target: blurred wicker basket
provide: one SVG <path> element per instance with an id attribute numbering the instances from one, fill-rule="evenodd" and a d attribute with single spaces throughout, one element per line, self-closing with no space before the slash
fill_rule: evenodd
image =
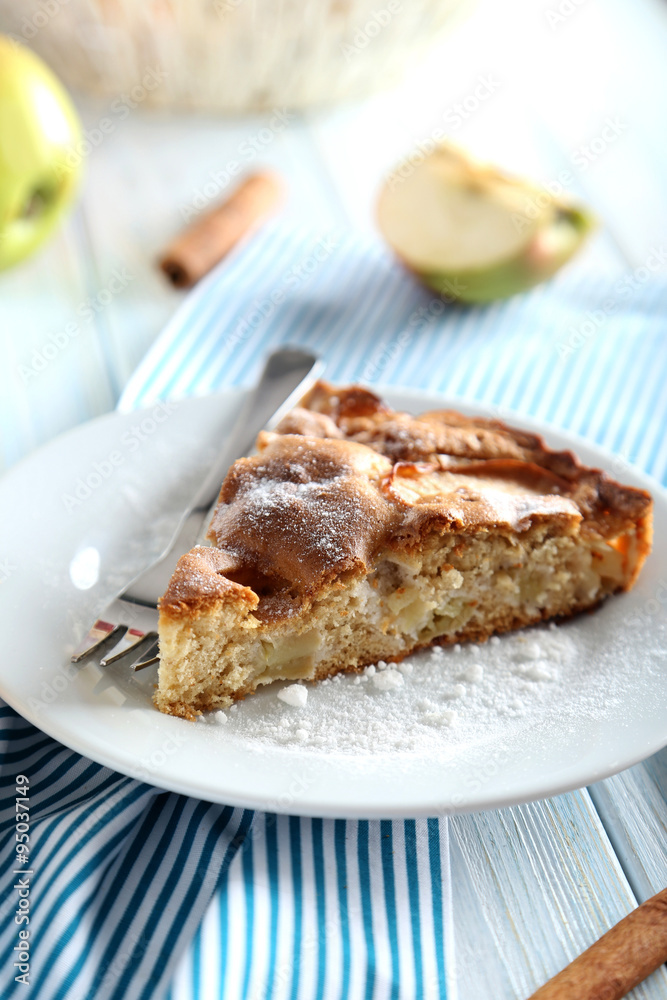
<path id="1" fill-rule="evenodd" d="M 195 107 L 235 111 L 328 103 L 361 96 L 391 83 L 452 20 L 452 12 L 462 0 L 0 0 L 0 29 L 33 46 L 70 87 L 112 98 L 142 87 L 146 103 L 159 106 Z M 141 82 L 150 73 L 151 87 Z"/>

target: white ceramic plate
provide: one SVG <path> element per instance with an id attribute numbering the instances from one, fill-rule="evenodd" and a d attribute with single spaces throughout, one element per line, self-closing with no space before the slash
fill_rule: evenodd
<path id="1" fill-rule="evenodd" d="M 632 593 L 611 599 L 598 611 L 557 628 L 513 635 L 491 644 L 422 655 L 397 690 L 381 691 L 372 678 L 309 686 L 308 706 L 294 709 L 277 698 L 277 686 L 267 688 L 215 721 L 192 723 L 162 715 L 151 706 L 155 669 L 132 676 L 122 663 L 102 671 L 93 661 L 79 668 L 69 665 L 69 653 L 109 596 L 157 553 L 187 494 L 198 480 L 239 403 L 239 392 L 126 415 L 113 414 L 76 429 L 24 460 L 0 482 L 0 522 L 4 526 L 0 560 L 1 694 L 17 711 L 56 739 L 94 760 L 164 788 L 214 801 L 304 815 L 360 817 L 401 817 L 497 807 L 554 794 L 593 782 L 643 759 L 667 743 L 667 501 L 663 490 L 590 444 L 517 416 L 516 424 L 544 433 L 550 446 L 575 449 L 586 463 L 608 468 L 627 481 L 652 490 L 656 501 L 655 549 Z M 405 390 L 387 389 L 384 394 L 395 406 L 414 411 L 445 406 L 483 414 L 484 407 Z"/>

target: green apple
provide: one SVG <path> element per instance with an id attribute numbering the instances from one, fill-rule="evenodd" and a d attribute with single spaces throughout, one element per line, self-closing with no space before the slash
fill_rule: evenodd
<path id="1" fill-rule="evenodd" d="M 514 178 L 487 164 L 477 163 L 459 148 L 444 143 L 425 156 L 421 154 L 397 168 L 385 181 L 378 202 L 378 222 L 382 233 L 399 258 L 424 284 L 446 297 L 467 303 L 482 303 L 520 293 L 551 276 L 574 255 L 596 223 L 589 211 L 528 181 Z"/>
<path id="2" fill-rule="evenodd" d="M 80 173 L 80 160 L 75 150 L 81 135 L 80 121 L 68 94 L 47 66 L 31 51 L 0 34 L 0 268 L 6 268 L 26 257 L 43 242 L 59 221 L 75 193 Z"/>

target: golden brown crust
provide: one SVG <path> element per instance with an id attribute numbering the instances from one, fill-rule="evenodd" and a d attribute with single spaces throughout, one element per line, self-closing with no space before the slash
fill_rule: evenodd
<path id="1" fill-rule="evenodd" d="M 379 551 L 416 549 L 427 533 L 522 532 L 536 522 L 553 523 L 555 531 L 581 530 L 610 540 L 634 528 L 638 540 L 634 551 L 627 553 L 628 587 L 633 581 L 650 548 L 651 497 L 643 491 L 620 485 L 600 471 L 583 467 L 572 453 L 551 451 L 541 438 L 494 421 L 470 418 L 452 411 L 437 411 L 417 417 L 392 411 L 369 390 L 356 386 L 341 390 L 320 382 L 278 428 L 279 433 L 260 433 L 257 455 L 235 462 L 225 480 L 208 536 L 216 548 L 195 550 L 182 559 L 160 607 L 171 616 L 196 612 L 221 600 L 255 602 L 257 618 L 271 620 L 292 616 L 336 580 L 368 572 Z"/>
<path id="2" fill-rule="evenodd" d="M 395 462 L 437 462 L 444 467 L 454 464 L 460 469 L 462 460 L 476 464 L 477 470 L 487 475 L 480 463 L 495 460 L 515 460 L 543 468 L 568 484 L 568 492 L 586 520 L 605 537 L 616 534 L 650 513 L 653 501 L 646 491 L 620 484 L 600 470 L 585 468 L 571 451 L 555 451 L 548 448 L 541 436 L 507 426 L 501 421 L 467 416 L 451 410 L 431 411 L 418 416 L 392 411 L 371 391 L 360 387 L 338 388 L 319 380 L 302 402 L 302 412 L 313 411 L 328 418 L 347 439 L 368 445 Z M 298 421 L 292 417 L 293 433 Z"/>
<path id="3" fill-rule="evenodd" d="M 259 454 L 236 462 L 225 480 L 208 536 L 218 547 L 224 549 L 238 574 L 248 573 L 260 586 L 294 590 L 301 596 L 315 591 L 341 574 L 356 570 L 365 571 L 377 547 L 390 533 L 399 515 L 380 490 L 383 479 L 391 473 L 391 462 L 369 448 L 349 442 L 292 435 L 262 434 L 258 440 Z"/>
<path id="4" fill-rule="evenodd" d="M 226 552 L 212 547 L 198 546 L 180 558 L 166 591 L 159 603 L 160 611 L 175 616 L 186 610 L 189 615 L 202 613 L 223 602 L 244 603 L 254 610 L 260 601 L 257 596 L 251 589 L 231 580 L 227 574 L 233 567 Z"/>

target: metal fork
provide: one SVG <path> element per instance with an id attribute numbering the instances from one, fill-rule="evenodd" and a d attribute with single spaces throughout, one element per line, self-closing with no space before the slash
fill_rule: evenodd
<path id="1" fill-rule="evenodd" d="M 77 662 L 90 656 L 112 637 L 117 637 L 116 645 L 99 661 L 103 667 L 119 659 L 150 639 L 151 643 L 131 665 L 135 671 L 159 661 L 157 635 L 158 613 L 156 603 L 165 590 L 179 558 L 197 542 L 208 524 L 228 467 L 235 460 L 251 451 L 257 434 L 262 428 L 275 426 L 286 412 L 296 404 L 320 373 L 323 366 L 315 354 L 299 348 L 283 347 L 269 355 L 259 381 L 247 397 L 222 451 L 205 479 L 182 514 L 171 540 L 158 558 L 145 570 L 138 575 L 106 606 L 70 659 Z"/>

